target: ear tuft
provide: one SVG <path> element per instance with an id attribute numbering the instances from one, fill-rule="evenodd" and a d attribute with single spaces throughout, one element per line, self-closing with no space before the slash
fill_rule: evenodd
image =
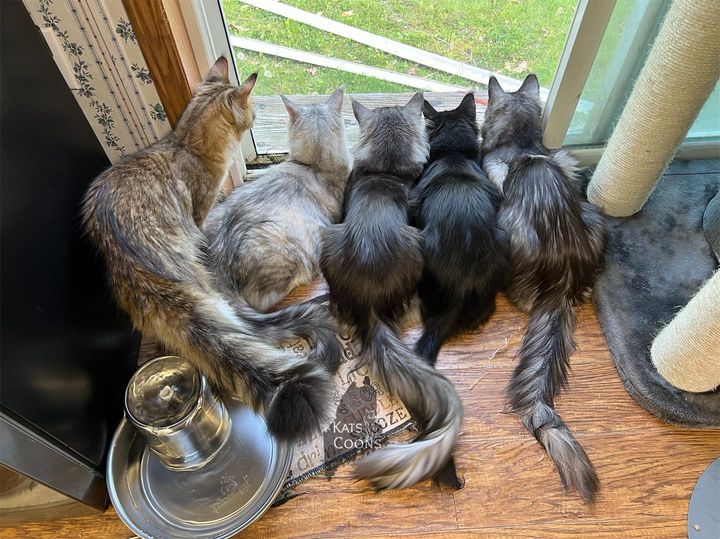
<path id="1" fill-rule="evenodd" d="M 497 80 L 493 75 L 489 81 L 488 86 L 488 90 L 489 100 L 499 99 L 506 94 Z"/>
<path id="2" fill-rule="evenodd" d="M 411 114 L 415 115 L 420 116 L 423 108 L 424 98 L 422 92 L 419 92 L 414 95 L 404 107 L 403 106 L 404 110 Z"/>
<path id="3" fill-rule="evenodd" d="M 247 96 L 253 89 L 256 83 L 258 74 L 256 73 L 252 73 L 240 86 L 239 88 L 241 95 Z"/>
<path id="4" fill-rule="evenodd" d="M 455 109 L 470 117 L 474 120 L 476 116 L 476 105 L 474 95 L 473 93 L 469 93 L 464 96 L 459 106 Z"/>
<path id="5" fill-rule="evenodd" d="M 296 104 L 292 102 L 289 98 L 283 95 L 280 95 L 281 98 L 289 115 L 290 119 L 292 122 L 296 121 L 298 114 L 298 109 Z"/>
<path id="6" fill-rule="evenodd" d="M 351 98 L 351 101 L 354 115 L 358 123 L 361 127 L 365 125 L 369 119 L 372 113 L 372 111 L 368 109 L 356 100 Z"/>
<path id="7" fill-rule="evenodd" d="M 220 56 L 216 61 L 208 73 L 205 79 L 205 82 L 220 82 L 229 83 L 229 67 L 228 60 L 224 56 Z"/>
<path id="8" fill-rule="evenodd" d="M 345 87 L 341 86 L 331 95 L 326 103 L 329 107 L 339 113 L 342 109 L 344 94 L 344 88 Z"/>
<path id="9" fill-rule="evenodd" d="M 529 74 L 525 79 L 522 84 L 518 91 L 518 92 L 536 97 L 539 97 L 539 82 L 535 74 Z"/>
<path id="10" fill-rule="evenodd" d="M 254 87 L 257 77 L 257 73 L 253 73 L 237 88 L 233 91 L 232 95 L 234 100 L 242 106 L 246 106 L 248 102 L 249 95 Z"/>
<path id="11" fill-rule="evenodd" d="M 423 113 L 426 119 L 431 119 L 435 118 L 438 114 L 437 110 L 426 100 L 424 100 L 423 107 Z"/>

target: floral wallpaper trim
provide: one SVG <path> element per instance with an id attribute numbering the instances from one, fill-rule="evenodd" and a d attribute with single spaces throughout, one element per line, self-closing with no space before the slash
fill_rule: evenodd
<path id="1" fill-rule="evenodd" d="M 71 89 L 111 161 L 115 161 L 151 144 L 169 132 L 170 126 L 135 36 L 121 2 L 117 0 L 23 0 L 37 27 L 51 29 L 53 35 L 45 39 L 57 39 L 73 72 Z"/>

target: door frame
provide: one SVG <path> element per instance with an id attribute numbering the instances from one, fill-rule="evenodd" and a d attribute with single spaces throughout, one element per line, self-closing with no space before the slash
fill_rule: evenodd
<path id="1" fill-rule="evenodd" d="M 579 0 L 558 65 L 543 114 L 544 131 L 543 142 L 549 148 L 558 148 L 562 146 L 585 85 L 615 6 L 615 0 Z"/>

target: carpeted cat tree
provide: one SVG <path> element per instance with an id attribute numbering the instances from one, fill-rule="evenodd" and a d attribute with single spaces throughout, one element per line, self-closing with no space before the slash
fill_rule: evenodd
<path id="1" fill-rule="evenodd" d="M 588 198 L 612 217 L 608 224 L 608 250 L 605 270 L 599 279 L 594 294 L 599 316 L 621 378 L 634 399 L 651 412 L 668 421 L 697 426 L 720 426 L 720 353 L 720 275 L 712 245 L 720 236 L 720 204 L 717 193 L 720 186 L 720 168 L 716 174 L 692 174 L 699 168 L 688 163 L 681 176 L 666 176 L 652 193 L 720 76 L 720 2 L 716 0 L 674 0 L 669 10 L 601 160 L 588 187 Z"/>

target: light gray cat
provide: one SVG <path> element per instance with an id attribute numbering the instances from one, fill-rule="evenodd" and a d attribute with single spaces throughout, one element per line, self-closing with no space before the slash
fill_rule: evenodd
<path id="1" fill-rule="evenodd" d="M 343 89 L 337 89 L 325 104 L 299 105 L 281 95 L 289 115 L 289 155 L 286 161 L 272 168 L 258 179 L 236 187 L 225 201 L 215 207 L 208 216 L 205 231 L 209 239 L 209 249 L 221 286 L 242 297 L 255 309 L 265 311 L 280 301 L 295 287 L 309 282 L 319 273 L 320 229 L 341 220 L 343 195 L 350 170 L 351 161 L 346 145 L 344 124 L 340 114 L 343 101 Z"/>

